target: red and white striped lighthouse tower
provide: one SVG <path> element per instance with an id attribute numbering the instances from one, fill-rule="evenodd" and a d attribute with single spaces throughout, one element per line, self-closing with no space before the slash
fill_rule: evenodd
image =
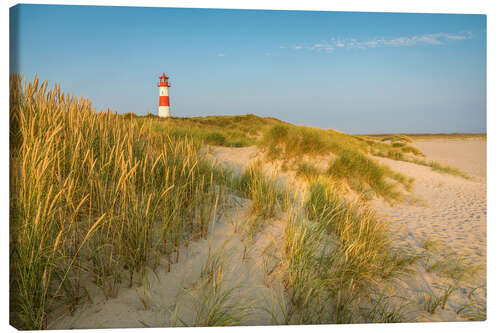
<path id="1" fill-rule="evenodd" d="M 159 77 L 160 81 L 158 84 L 159 90 L 159 105 L 158 116 L 161 117 L 170 117 L 170 107 L 168 89 L 171 85 L 168 81 L 169 78 L 163 72 L 163 75 Z"/>

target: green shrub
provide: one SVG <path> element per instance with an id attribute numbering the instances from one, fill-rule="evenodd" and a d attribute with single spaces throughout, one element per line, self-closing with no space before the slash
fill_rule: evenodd
<path id="1" fill-rule="evenodd" d="M 283 208 L 285 196 L 283 192 L 275 182 L 264 175 L 261 164 L 254 164 L 247 167 L 243 173 L 235 179 L 235 186 L 234 186 L 241 195 L 252 200 L 250 207 L 252 214 L 258 217 L 267 218 L 271 218 L 275 216 L 277 209 Z"/>
<path id="2" fill-rule="evenodd" d="M 385 137 L 382 138 L 381 141 L 389 141 L 394 142 L 398 141 L 407 142 L 413 142 L 413 140 L 409 137 L 405 135 L 399 134 L 395 134 L 397 135 L 393 135 Z"/>
<path id="3" fill-rule="evenodd" d="M 281 262 L 286 269 L 284 279 L 290 302 L 283 312 L 284 318 L 283 323 L 289 324 L 334 323 L 362 322 L 366 320 L 379 321 L 397 321 L 403 318 L 401 311 L 395 310 L 386 304 L 382 310 L 378 301 L 372 308 L 361 309 L 357 306 L 368 290 L 374 290 L 383 279 L 396 276 L 408 270 L 408 266 L 414 262 L 414 258 L 405 254 L 393 254 L 392 248 L 385 224 L 377 219 L 373 212 L 358 205 L 346 201 L 336 194 L 335 190 L 328 184 L 316 181 L 310 185 L 307 200 L 304 207 L 305 217 L 299 212 L 289 212 L 285 232 L 283 251 Z"/>
<path id="4" fill-rule="evenodd" d="M 294 127 L 282 125 L 277 125 L 269 129 L 265 134 L 261 143 L 267 149 L 269 157 L 275 159 L 282 159 L 287 160 L 305 155 L 312 155 L 319 154 L 327 150 L 327 145 L 317 130 L 304 127 Z M 279 155 L 277 153 L 277 147 L 281 147 L 281 151 Z"/>
<path id="5" fill-rule="evenodd" d="M 305 162 L 301 162 L 298 166 L 296 171 L 296 175 L 300 177 L 302 177 L 308 179 L 314 178 L 320 174 L 320 172 L 317 168 L 310 164 Z"/>
<path id="6" fill-rule="evenodd" d="M 221 146 L 225 145 L 226 141 L 226 137 L 222 134 L 217 132 L 213 132 L 213 133 L 208 134 L 206 138 L 206 142 L 209 144 L 215 145 L 219 145 Z"/>
<path id="7" fill-rule="evenodd" d="M 268 141 L 275 143 L 282 143 L 286 141 L 288 134 L 288 128 L 283 125 L 276 125 L 272 127 L 271 127 L 265 136 L 265 140 Z"/>
<path id="8" fill-rule="evenodd" d="M 393 142 L 392 145 L 392 147 L 399 148 L 399 147 L 403 147 L 407 144 L 403 142 Z"/>
<path id="9" fill-rule="evenodd" d="M 386 171 L 375 162 L 361 153 L 350 150 L 344 150 L 339 157 L 338 157 L 332 162 L 327 170 L 327 174 L 333 177 L 344 179 L 351 182 L 358 180 L 367 183 L 377 194 L 387 198 L 395 198 L 399 195 L 394 190 L 394 186 L 385 182 Z"/>

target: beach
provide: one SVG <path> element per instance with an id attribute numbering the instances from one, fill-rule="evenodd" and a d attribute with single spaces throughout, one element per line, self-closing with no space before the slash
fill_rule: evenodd
<path id="1" fill-rule="evenodd" d="M 397 161 L 379 158 L 380 162 L 415 179 L 413 193 L 418 201 L 411 204 L 390 205 L 379 198 L 372 203 L 375 210 L 388 222 L 398 246 L 417 253 L 425 252 L 424 245 L 433 243 L 440 245 L 434 250 L 439 257 L 456 256 L 481 267 L 471 283 L 482 293 L 481 299 L 485 302 L 486 292 L 486 172 L 486 139 L 437 139 L 437 140 L 417 140 L 414 145 L 418 148 L 430 159 L 456 167 L 471 175 L 471 180 L 433 171 L 428 167 Z M 439 293 L 441 288 L 450 282 L 431 275 L 422 268 L 419 281 L 414 281 L 402 288 L 404 295 L 413 294 L 414 298 L 420 291 Z M 450 306 L 456 310 L 464 295 L 456 292 L 455 297 L 450 297 Z M 434 319 L 446 321 L 456 320 L 456 314 L 451 312 Z"/>
<path id="2" fill-rule="evenodd" d="M 414 186 L 408 202 L 390 203 L 378 197 L 369 204 L 388 225 L 396 249 L 422 255 L 414 265 L 413 272 L 392 283 L 393 294 L 404 300 L 407 321 L 448 321 L 465 320 L 456 314 L 471 300 L 470 290 L 474 290 L 474 302 L 486 302 L 486 139 L 467 139 L 457 140 L 439 139 L 434 140 L 417 140 L 414 144 L 430 159 L 456 167 L 471 175 L 470 179 L 437 172 L 426 166 L 383 158 L 376 158 L 381 163 L 389 166 L 394 170 L 414 178 Z M 283 288 L 273 274 L 268 274 L 270 257 L 266 251 L 283 237 L 286 219 L 282 214 L 270 220 L 264 229 L 251 241 L 246 240 L 241 228 L 250 215 L 248 211 L 249 200 L 234 197 L 233 207 L 217 218 L 207 238 L 192 242 L 182 249 L 178 263 L 171 266 L 169 271 L 164 263 L 156 273 L 150 272 L 141 287 L 121 288 L 116 298 L 106 300 L 96 291 L 92 292 L 93 303 L 81 306 L 74 316 L 66 316 L 52 323 L 51 328 L 147 327 L 181 325 L 179 318 L 187 323 L 194 323 L 201 290 L 199 285 L 200 275 L 209 260 L 218 251 L 224 252 L 225 272 L 225 288 L 235 288 L 240 298 L 251 304 L 252 312 L 244 321 L 245 325 L 273 324 L 268 309 L 279 309 L 279 300 L 284 294 Z M 245 166 L 264 158 L 256 147 L 236 148 L 215 147 L 209 154 L 209 159 L 241 173 Z M 429 269 L 429 259 L 431 255 L 436 261 L 459 258 L 478 267 L 471 278 L 458 281 L 450 277 Z M 447 297 L 447 309 L 432 314 L 424 310 L 430 294 L 438 297 L 453 285 L 453 292 Z M 263 162 L 268 174 L 278 176 L 284 186 L 293 181 L 293 175 L 281 172 L 275 164 Z M 300 188 L 306 185 L 300 183 L 294 184 Z"/>

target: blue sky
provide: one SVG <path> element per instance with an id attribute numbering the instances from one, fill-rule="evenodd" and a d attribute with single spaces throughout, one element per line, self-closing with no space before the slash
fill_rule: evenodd
<path id="1" fill-rule="evenodd" d="M 17 43 L 11 49 L 11 70 L 23 73 L 30 79 L 36 74 L 51 84 L 60 83 L 64 91 L 90 98 L 98 109 L 110 108 L 120 113 L 133 112 L 138 114 L 157 113 L 158 93 L 157 78 L 163 71 L 171 77 L 171 112 L 175 116 L 228 115 L 253 113 L 257 115 L 274 117 L 297 124 L 336 129 L 351 133 L 428 132 L 486 132 L 486 16 L 479 15 L 366 13 L 246 10 L 32 5 L 20 5 L 11 10 L 11 33 Z"/>

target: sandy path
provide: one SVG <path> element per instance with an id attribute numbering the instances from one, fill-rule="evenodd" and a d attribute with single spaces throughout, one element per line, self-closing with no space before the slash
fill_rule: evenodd
<path id="1" fill-rule="evenodd" d="M 293 192 L 304 193 L 308 186 L 306 179 L 296 179 L 294 171 L 283 171 L 281 167 L 281 161 L 270 161 L 266 158 L 264 153 L 255 146 L 251 146 L 249 147 L 238 148 L 220 147 L 211 147 L 210 153 L 207 155 L 207 159 L 215 161 L 224 167 L 237 173 L 244 172 L 245 168 L 257 162 L 261 162 L 262 169 L 265 175 L 284 188 Z M 321 161 L 324 165 L 329 160 Z"/>
<path id="2" fill-rule="evenodd" d="M 250 219 L 249 201 L 232 195 L 232 205 L 223 209 L 223 216 L 216 221 L 212 221 L 208 238 L 190 242 L 180 251 L 179 262 L 171 266 L 170 273 L 166 261 L 160 265 L 156 272 L 149 271 L 142 286 L 135 285 L 131 288 L 121 285 L 117 297 L 106 300 L 94 284 L 89 283 L 87 287 L 93 302 L 80 305 L 74 315 L 49 320 L 49 329 L 76 328 L 129 328 L 152 327 L 183 326 L 183 322 L 190 326 L 196 326 L 197 311 L 202 307 L 203 292 L 209 289 L 202 286 L 203 280 L 201 272 L 210 260 L 220 252 L 225 254 L 220 258 L 223 280 L 221 293 L 234 288 L 230 300 L 243 303 L 230 305 L 236 306 L 243 305 L 249 313 L 240 324 L 247 325 L 268 325 L 273 323 L 270 313 L 278 314 L 281 300 L 283 296 L 283 286 L 272 274 L 268 274 L 275 260 L 266 249 L 274 240 L 280 241 L 284 233 L 284 217 L 266 221 L 266 226 L 251 239 L 240 226 Z M 208 157 L 237 173 L 242 172 L 246 166 L 258 159 L 261 155 L 256 147 L 214 149 Z M 269 165 L 267 172 L 271 173 L 275 168 Z"/>
<path id="3" fill-rule="evenodd" d="M 242 325 L 255 325 L 272 324 L 268 310 L 278 314 L 278 301 L 283 292 L 281 284 L 268 275 L 270 262 L 265 248 L 272 242 L 270 235 L 279 240 L 282 236 L 284 224 L 278 219 L 270 220 L 263 230 L 250 241 L 238 227 L 249 219 L 248 200 L 234 197 L 234 208 L 227 209 L 222 217 L 211 227 L 208 238 L 191 242 L 180 251 L 179 262 L 170 266 L 172 271 L 168 272 L 166 261 L 155 272 L 149 271 L 142 286 L 121 287 L 116 297 L 106 300 L 94 285 L 89 291 L 92 295 L 93 303 L 86 303 L 79 306 L 74 316 L 68 316 L 58 319 L 53 318 L 48 329 L 99 328 L 129 328 L 152 327 L 183 326 L 182 321 L 192 327 L 197 325 L 196 317 L 199 310 L 202 309 L 203 291 L 209 290 L 203 284 L 202 272 L 209 262 L 215 262 L 210 259 L 219 258 L 216 274 L 221 276 L 222 280 L 220 289 L 222 293 L 234 288 L 229 298 L 231 306 L 242 306 L 250 312 L 242 321 Z"/>

